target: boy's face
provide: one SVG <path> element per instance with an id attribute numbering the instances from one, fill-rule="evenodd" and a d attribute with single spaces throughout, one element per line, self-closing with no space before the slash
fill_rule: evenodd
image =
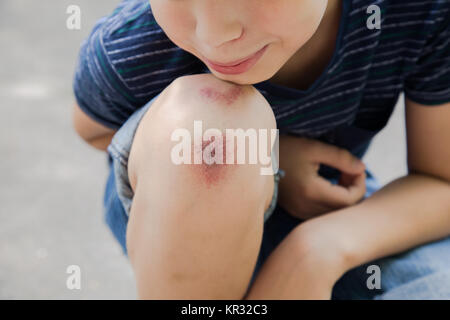
<path id="1" fill-rule="evenodd" d="M 205 63 L 213 74 L 221 79 L 241 84 L 254 84 L 271 78 L 312 36 L 318 28 L 327 7 L 328 0 L 150 0 L 151 7 L 154 17 L 171 41 L 181 48 L 193 54 Z M 253 55 L 253 57 L 235 66 L 227 67 L 222 67 L 216 64 L 229 64 Z"/>

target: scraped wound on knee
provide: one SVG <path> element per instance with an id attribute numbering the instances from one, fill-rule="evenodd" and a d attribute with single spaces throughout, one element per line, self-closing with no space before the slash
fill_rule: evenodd
<path id="1" fill-rule="evenodd" d="M 233 85 L 232 87 L 223 92 L 220 90 L 211 86 L 205 86 L 200 89 L 200 95 L 205 98 L 209 100 L 216 101 L 223 103 L 227 105 L 232 105 L 238 98 L 242 94 L 243 90 L 242 86 Z"/>
<path id="2" fill-rule="evenodd" d="M 222 135 L 222 143 L 216 141 L 214 136 L 207 140 L 202 140 L 201 151 L 198 146 L 194 145 L 194 152 L 198 152 L 201 153 L 201 164 L 194 164 L 192 165 L 196 175 L 202 183 L 204 183 L 208 188 L 215 185 L 219 185 L 221 181 L 223 181 L 227 173 L 231 168 L 233 164 L 227 164 L 227 156 L 226 139 L 225 135 Z"/>

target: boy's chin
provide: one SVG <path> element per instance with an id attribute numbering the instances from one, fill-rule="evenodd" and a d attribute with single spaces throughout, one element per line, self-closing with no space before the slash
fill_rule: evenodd
<path id="1" fill-rule="evenodd" d="M 223 74 L 219 72 L 209 69 L 209 70 L 213 75 L 222 80 L 225 81 L 231 82 L 240 85 L 253 85 L 264 81 L 269 79 L 270 77 L 265 76 L 267 77 L 256 76 L 253 72 L 253 75 L 251 71 L 246 72 L 242 74 L 235 75 L 231 75 Z"/>

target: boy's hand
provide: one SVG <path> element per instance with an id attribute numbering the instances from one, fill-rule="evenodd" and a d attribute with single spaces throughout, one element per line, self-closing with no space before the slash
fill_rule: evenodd
<path id="1" fill-rule="evenodd" d="M 346 150 L 314 140 L 286 135 L 281 135 L 280 140 L 280 168 L 286 172 L 285 177 L 280 180 L 279 191 L 279 204 L 293 216 L 304 220 L 338 209 L 352 205 L 361 200 L 366 191 L 365 178 L 365 164 Z M 321 163 L 337 169 L 342 173 L 338 184 L 334 185 L 317 173 Z"/>

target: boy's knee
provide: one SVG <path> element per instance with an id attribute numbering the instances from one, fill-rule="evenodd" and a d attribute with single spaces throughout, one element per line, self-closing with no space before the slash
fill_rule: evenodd
<path id="1" fill-rule="evenodd" d="M 131 185 L 135 193 L 130 214 L 130 229 L 127 242 L 133 248 L 142 242 L 136 232 L 143 224 L 150 226 L 156 223 L 153 219 L 166 219 L 165 226 L 171 225 L 168 221 L 182 224 L 183 228 L 177 227 L 178 232 L 182 229 L 187 232 L 192 229 L 197 233 L 210 236 L 209 230 L 214 234 L 220 234 L 231 241 L 262 226 L 263 212 L 273 195 L 273 177 L 260 174 L 260 164 L 239 164 L 196 164 L 192 162 L 195 158 L 196 136 L 194 121 L 202 121 L 202 129 L 199 146 L 204 147 L 204 136 L 207 129 L 218 129 L 223 137 L 224 129 L 272 129 L 276 127 L 273 113 L 264 97 L 251 86 L 242 87 L 219 80 L 209 75 L 185 76 L 177 79 L 157 98 L 144 116 L 136 132 L 128 162 L 128 172 Z M 175 145 L 179 145 L 180 141 L 173 141 L 173 133 L 180 129 L 189 136 L 190 141 L 182 146 L 191 147 L 187 154 L 192 163 L 186 165 L 174 163 L 172 156 Z M 145 224 L 146 219 L 151 219 L 151 223 Z M 237 231 L 236 226 L 240 226 L 242 232 Z"/>
<path id="2" fill-rule="evenodd" d="M 199 74 L 181 77 L 172 82 L 166 89 L 159 105 L 160 108 L 166 110 L 168 114 L 177 114 L 176 120 L 189 123 L 195 120 L 202 120 L 206 126 L 218 128 L 225 127 L 254 127 L 258 128 L 269 127 L 275 127 L 275 119 L 271 107 L 264 97 L 252 85 L 247 85 L 243 86 L 221 80 L 210 74 Z M 168 118 L 169 122 L 174 118 Z"/>
<path id="3" fill-rule="evenodd" d="M 176 130 L 182 129 L 189 133 L 193 140 L 196 134 L 195 129 L 201 124 L 202 133 L 209 129 L 216 129 L 225 134 L 226 129 L 253 129 L 257 130 L 262 129 L 270 130 L 276 128 L 275 117 L 269 104 L 261 94 L 252 86 L 242 86 L 220 80 L 210 74 L 201 74 L 181 77 L 172 82 L 160 95 L 154 102 L 142 120 L 136 133 L 129 161 L 129 172 L 132 185 L 136 177 L 132 177 L 140 167 L 153 165 L 156 157 L 164 157 L 168 167 L 174 165 L 171 158 L 173 145 L 177 144 L 173 140 L 173 135 Z M 215 177 L 205 174 L 207 179 Z"/>

